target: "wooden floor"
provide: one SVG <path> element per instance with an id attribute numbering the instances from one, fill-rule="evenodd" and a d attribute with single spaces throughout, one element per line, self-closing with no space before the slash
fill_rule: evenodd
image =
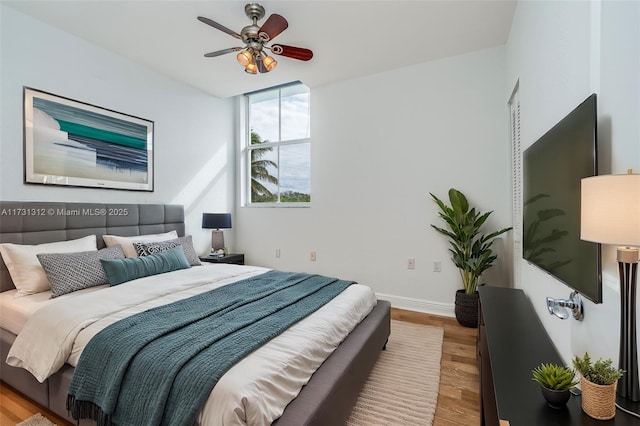
<path id="1" fill-rule="evenodd" d="M 476 345 L 477 329 L 462 326 L 453 318 L 400 310 L 392 308 L 391 317 L 395 319 L 415 323 L 437 326 L 444 328 L 443 353 L 441 363 L 441 374 L 438 399 L 433 426 L 471 426 L 480 425 L 479 371 L 477 365 Z"/>
<path id="2" fill-rule="evenodd" d="M 392 319 L 422 324 L 438 326 L 444 328 L 444 335 L 443 352 L 441 364 L 441 376 L 438 400 L 433 426 L 439 426 L 461 425 L 468 426 L 480 425 L 479 390 L 479 376 L 476 360 L 476 343 L 477 329 L 472 329 L 460 326 L 454 318 L 445 317 L 402 310 L 392 309 Z M 69 423 L 36 404 L 25 398 L 9 387 L 0 383 L 0 426 L 11 426 L 39 412 L 60 426 L 73 424 Z"/>

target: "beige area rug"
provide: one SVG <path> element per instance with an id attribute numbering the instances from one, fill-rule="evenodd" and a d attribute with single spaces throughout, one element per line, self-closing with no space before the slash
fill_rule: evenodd
<path id="1" fill-rule="evenodd" d="M 442 328 L 408 323 L 391 320 L 391 334 L 386 350 L 382 352 L 359 397 L 346 426 L 423 426 L 432 425 L 436 407 L 440 380 L 440 368 L 444 332 Z"/>
<path id="2" fill-rule="evenodd" d="M 16 426 L 55 426 L 55 424 L 50 421 L 40 413 L 37 413 L 31 417 L 17 424 Z"/>

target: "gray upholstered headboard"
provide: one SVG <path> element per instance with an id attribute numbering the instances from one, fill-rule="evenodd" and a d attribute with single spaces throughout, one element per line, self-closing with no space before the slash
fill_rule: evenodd
<path id="1" fill-rule="evenodd" d="M 99 248 L 105 246 L 101 235 L 108 234 L 128 236 L 158 233 L 176 230 L 179 236 L 184 236 L 185 231 L 184 216 L 184 209 L 182 205 L 142 204 L 118 204 L 0 201 L 0 242 L 8 242 L 22 244 L 36 244 L 80 238 L 89 235 L 96 234 Z M 15 288 L 4 262 L 0 257 L 0 292 Z"/>

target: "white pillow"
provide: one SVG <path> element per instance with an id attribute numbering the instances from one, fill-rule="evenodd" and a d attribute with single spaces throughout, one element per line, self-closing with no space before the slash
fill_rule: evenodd
<path id="1" fill-rule="evenodd" d="M 103 239 L 107 247 L 118 245 L 121 245 L 125 255 L 127 258 L 138 257 L 135 249 L 133 246 L 133 242 L 155 242 L 164 241 L 177 238 L 178 236 L 176 230 L 160 234 L 155 234 L 132 236 L 128 237 L 111 235 L 103 235 Z"/>
<path id="2" fill-rule="evenodd" d="M 16 297 L 42 292 L 50 289 L 50 285 L 46 275 L 36 255 L 43 253 L 70 253 L 75 252 L 97 250 L 96 235 L 90 235 L 79 239 L 34 245 L 25 245 L 9 243 L 4 243 L 0 244 L 0 252 L 10 274 L 14 284 L 18 291 Z"/>

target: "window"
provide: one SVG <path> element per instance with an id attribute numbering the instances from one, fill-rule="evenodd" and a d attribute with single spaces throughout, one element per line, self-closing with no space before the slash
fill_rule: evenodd
<path id="1" fill-rule="evenodd" d="M 522 207 L 523 203 L 522 196 L 522 151 L 521 142 L 520 119 L 519 89 L 517 85 L 509 102 L 510 114 L 510 132 L 511 136 L 512 166 L 512 205 L 512 217 L 514 229 L 513 235 L 515 244 L 521 248 L 522 228 L 521 230 L 522 220 Z"/>
<path id="2" fill-rule="evenodd" d="M 310 91 L 304 84 L 297 83 L 247 94 L 247 113 L 246 146 L 247 192 L 248 204 L 274 205 L 283 203 L 300 205 L 309 204 L 311 197 L 310 172 Z"/>
<path id="3" fill-rule="evenodd" d="M 511 146 L 512 160 L 511 164 L 512 168 L 511 172 L 512 178 L 512 194 L 513 248 L 514 259 L 518 260 L 522 258 L 522 232 L 523 214 L 522 209 L 523 205 L 522 194 L 522 153 L 521 130 L 521 118 L 519 94 L 519 83 L 517 83 L 509 101 L 510 123 Z M 513 280 L 517 288 L 521 282 L 521 262 L 517 261 L 513 263 Z"/>

